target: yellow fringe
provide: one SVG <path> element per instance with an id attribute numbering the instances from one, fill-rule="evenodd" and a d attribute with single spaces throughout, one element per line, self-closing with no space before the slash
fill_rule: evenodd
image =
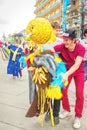
<path id="1" fill-rule="evenodd" d="M 46 97 L 52 99 L 61 99 L 62 98 L 62 94 L 60 88 L 57 86 L 48 86 L 50 87 L 46 87 Z"/>
<path id="2" fill-rule="evenodd" d="M 41 88 L 38 88 L 38 109 L 40 110 L 40 114 L 39 119 L 41 123 L 41 126 L 45 125 L 44 124 L 44 115 L 43 117 L 44 113 L 44 108 L 46 100 L 46 98 L 45 89 Z"/>
<path id="3" fill-rule="evenodd" d="M 52 126 L 54 126 L 54 120 L 52 107 L 51 106 L 51 102 L 49 105 L 50 109 L 50 113 Z"/>
<path id="4" fill-rule="evenodd" d="M 39 121 L 41 122 L 41 126 L 43 127 L 44 123 L 44 108 L 46 100 L 46 89 L 40 88 L 38 88 L 38 108 L 40 111 Z M 49 101 L 47 101 L 48 104 L 50 109 L 50 113 L 52 126 L 54 126 L 54 122 L 53 111 L 51 106 L 51 102 Z"/>

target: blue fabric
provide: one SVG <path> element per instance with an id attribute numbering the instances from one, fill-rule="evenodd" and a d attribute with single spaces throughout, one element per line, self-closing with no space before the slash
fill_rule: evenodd
<path id="1" fill-rule="evenodd" d="M 10 50 L 10 54 L 9 61 L 7 67 L 7 74 L 12 74 L 13 76 L 17 76 L 18 78 L 18 73 L 20 69 L 20 64 L 19 59 L 21 56 L 23 52 L 21 47 L 20 49 L 19 47 L 18 52 L 19 53 L 21 54 L 17 54 L 15 61 L 12 61 L 13 54 Z M 16 47 L 18 46 L 14 45 L 11 44 L 8 48 L 14 51 L 18 48 Z"/>
<path id="2" fill-rule="evenodd" d="M 24 68 L 26 68 L 26 64 L 24 56 L 21 56 L 19 60 L 20 64 L 21 62 L 21 67 Z"/>
<path id="3" fill-rule="evenodd" d="M 66 17 L 67 7 L 70 2 L 70 0 L 63 0 L 63 19 L 62 30 L 65 31 L 66 27 Z"/>
<path id="4" fill-rule="evenodd" d="M 64 62 L 60 62 L 59 64 L 58 62 L 57 68 L 55 74 L 56 75 L 52 78 L 52 82 L 50 83 L 53 87 L 55 85 L 59 87 L 60 87 L 61 90 L 64 86 L 64 84 L 62 80 L 62 74 L 66 72 L 66 67 Z"/>
<path id="5" fill-rule="evenodd" d="M 86 60 L 84 65 L 85 77 L 85 82 L 87 79 L 87 62 Z"/>

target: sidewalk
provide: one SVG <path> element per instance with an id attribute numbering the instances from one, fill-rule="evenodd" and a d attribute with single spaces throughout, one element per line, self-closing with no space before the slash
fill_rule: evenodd
<path id="1" fill-rule="evenodd" d="M 63 120 L 60 120 L 60 124 L 54 127 L 51 126 L 51 122 L 46 123 L 45 122 L 43 127 L 41 127 L 40 122 L 37 117 L 31 118 L 25 118 L 25 114 L 29 106 L 29 92 L 28 79 L 28 75 L 27 70 L 26 68 L 23 72 L 23 81 L 21 81 L 18 79 L 14 80 L 10 78 L 10 75 L 7 75 L 6 72 L 7 61 L 3 61 L 0 54 L 0 130 L 49 130 L 47 129 L 54 130 L 73 130 L 72 125 L 72 124 L 74 117 L 74 113 L 72 118 L 68 118 Z M 87 98 L 85 97 L 85 104 L 84 108 L 82 121 L 81 123 L 82 125 L 80 129 L 78 130 L 86 130 L 87 128 L 87 122 L 86 124 L 87 118 Z M 71 108 L 73 112 L 74 112 L 75 96 L 75 94 L 74 85 L 72 81 L 69 92 L 71 104 Z M 85 89 L 85 95 L 86 97 L 87 95 L 87 89 Z M 86 85 L 87 87 L 87 84 Z"/>

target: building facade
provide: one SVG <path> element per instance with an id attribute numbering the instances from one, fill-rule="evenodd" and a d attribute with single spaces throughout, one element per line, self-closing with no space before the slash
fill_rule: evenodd
<path id="1" fill-rule="evenodd" d="M 61 23 L 62 19 L 62 0 L 36 0 L 36 4 L 35 5 L 36 9 L 34 13 L 36 14 L 36 17 L 43 17 L 47 19 L 51 22 L 56 21 L 60 23 Z"/>
<path id="2" fill-rule="evenodd" d="M 77 36 L 83 38 L 83 32 L 85 27 L 86 29 L 87 25 L 87 17 L 86 4 L 86 0 L 71 0 L 69 6 L 68 4 L 67 15 L 67 28 L 71 29 L 75 29 L 77 32 Z"/>
<path id="3" fill-rule="evenodd" d="M 77 36 L 80 37 L 84 34 L 83 33 L 84 28 L 87 28 L 87 0 L 36 0 L 35 8 L 36 6 L 36 8 L 34 12 L 37 18 L 38 17 L 42 17 L 47 19 L 51 22 L 55 21 L 59 22 L 62 26 L 63 32 L 66 29 L 75 29 L 77 32 Z"/>

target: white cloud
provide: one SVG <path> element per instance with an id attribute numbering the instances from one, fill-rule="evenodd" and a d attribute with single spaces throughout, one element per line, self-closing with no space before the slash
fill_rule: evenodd
<path id="1" fill-rule="evenodd" d="M 34 6 L 36 1 L 34 0 L 0 0 L 0 35 L 4 34 L 2 33 L 9 34 L 7 33 L 12 33 L 20 31 L 25 28 L 26 28 L 26 27 L 28 23 L 31 19 L 35 18 L 34 12 L 35 8 Z"/>

